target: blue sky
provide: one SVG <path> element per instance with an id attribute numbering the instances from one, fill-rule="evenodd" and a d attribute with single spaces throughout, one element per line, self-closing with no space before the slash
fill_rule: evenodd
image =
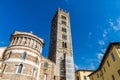
<path id="1" fill-rule="evenodd" d="M 50 37 L 51 20 L 57 8 L 59 7 L 69 12 L 70 13 L 71 23 L 72 38 L 73 44 L 73 50 L 75 66 L 78 69 L 97 69 L 98 66 L 107 47 L 110 42 L 119 41 L 120 41 L 120 0 L 0 0 L 0 46 L 6 46 L 8 45 L 10 36 L 15 30 L 29 32 L 31 31 L 38 36 L 44 39 L 45 41 L 45 45 L 43 48 L 43 52 L 42 54 L 47 57 L 48 53 L 48 52 Z"/>

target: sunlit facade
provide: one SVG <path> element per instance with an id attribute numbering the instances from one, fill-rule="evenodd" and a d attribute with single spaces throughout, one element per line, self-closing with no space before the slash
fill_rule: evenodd
<path id="1" fill-rule="evenodd" d="M 98 69 L 91 74 L 89 75 L 90 79 L 91 80 L 120 80 L 120 43 L 118 42 L 114 43 L 109 43 L 111 44 L 107 47 L 109 48 L 107 49 L 105 54 L 100 65 Z"/>
<path id="2" fill-rule="evenodd" d="M 90 80 L 89 76 L 87 75 L 89 75 L 94 71 L 92 70 L 78 70 L 76 71 L 75 72 L 75 80 Z"/>

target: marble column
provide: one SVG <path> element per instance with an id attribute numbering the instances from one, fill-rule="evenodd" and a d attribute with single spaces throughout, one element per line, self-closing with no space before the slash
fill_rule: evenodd
<path id="1" fill-rule="evenodd" d="M 10 45 L 13 45 L 14 38 L 13 40 L 12 38 Z"/>
<path id="2" fill-rule="evenodd" d="M 22 45 L 23 37 L 21 37 L 20 41 L 20 45 Z"/>
<path id="3" fill-rule="evenodd" d="M 13 45 L 15 45 L 17 40 L 17 37 L 13 38 L 15 39 Z"/>
<path id="4" fill-rule="evenodd" d="M 17 41 L 16 45 L 19 45 L 20 37 L 17 37 Z"/>
<path id="5" fill-rule="evenodd" d="M 36 42 L 34 39 L 34 43 L 33 48 L 35 48 Z"/>

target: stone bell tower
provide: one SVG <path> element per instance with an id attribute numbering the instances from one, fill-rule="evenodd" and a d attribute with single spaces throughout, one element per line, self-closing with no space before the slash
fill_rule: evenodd
<path id="1" fill-rule="evenodd" d="M 53 63 L 54 61 L 56 65 L 55 74 L 55 80 L 74 80 L 74 64 L 73 57 L 72 44 L 71 35 L 70 22 L 70 18 L 69 13 L 63 10 L 58 8 L 58 9 L 52 20 L 51 35 L 50 40 L 49 55 L 49 59 L 53 61 Z"/>

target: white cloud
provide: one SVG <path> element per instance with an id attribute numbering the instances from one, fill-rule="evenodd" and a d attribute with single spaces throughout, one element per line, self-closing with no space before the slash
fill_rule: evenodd
<path id="1" fill-rule="evenodd" d="M 91 37 L 92 33 L 90 31 L 88 34 L 88 38 L 91 39 Z"/>
<path id="2" fill-rule="evenodd" d="M 100 63 L 104 55 L 105 54 L 99 53 L 97 54 L 98 62 Z"/>
<path id="3" fill-rule="evenodd" d="M 101 45 L 104 45 L 105 44 L 104 40 L 100 40 L 97 42 Z"/>
<path id="4" fill-rule="evenodd" d="M 80 69 L 79 68 L 79 66 L 75 64 L 74 63 L 75 69 L 76 70 Z"/>
<path id="5" fill-rule="evenodd" d="M 108 32 L 106 31 L 108 30 L 104 30 L 103 35 L 103 37 L 106 37 Z"/>
<path id="6" fill-rule="evenodd" d="M 110 18 L 109 22 L 110 26 L 114 26 L 114 24 Z"/>
<path id="7" fill-rule="evenodd" d="M 105 53 L 106 49 L 101 49 L 101 52 L 104 53 Z"/>
<path id="8" fill-rule="evenodd" d="M 117 24 L 115 26 L 115 24 L 110 18 L 109 22 L 110 26 L 116 31 L 120 30 L 120 19 L 119 17 L 116 21 Z"/>
<path id="9" fill-rule="evenodd" d="M 87 34 L 92 35 L 92 33 L 90 32 Z"/>

